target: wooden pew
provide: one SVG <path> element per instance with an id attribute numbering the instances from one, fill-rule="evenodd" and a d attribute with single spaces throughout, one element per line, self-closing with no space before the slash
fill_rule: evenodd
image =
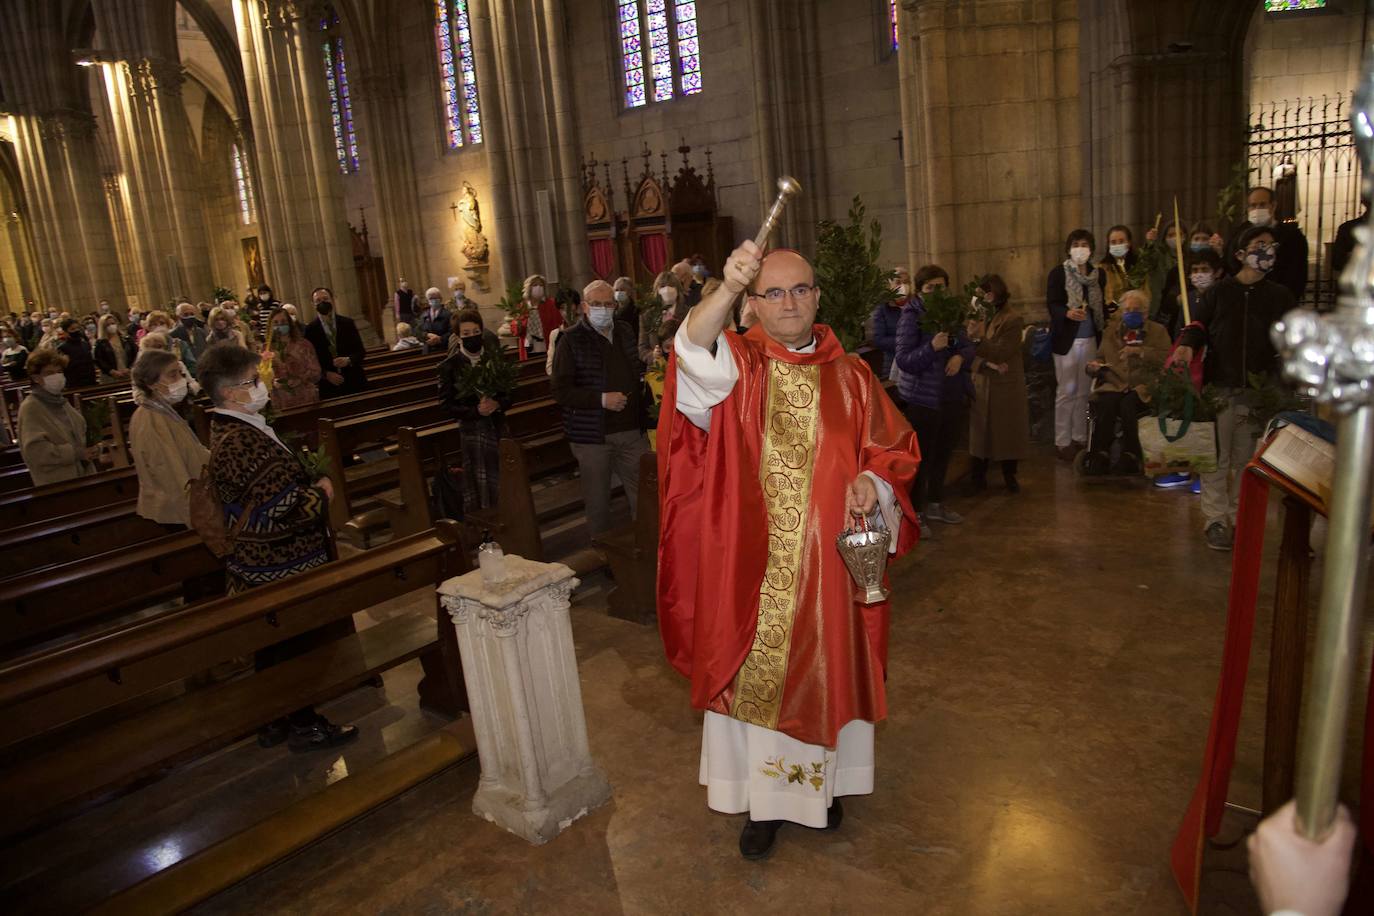
<path id="1" fill-rule="evenodd" d="M 138 490 L 137 474 L 133 466 L 103 472 L 67 481 L 40 486 L 0 495 L 0 530 L 8 530 L 14 527 L 136 498 Z"/>
<path id="2" fill-rule="evenodd" d="M 379 492 L 395 485 L 396 465 L 395 458 L 351 463 L 356 453 L 367 446 L 382 448 L 392 440 L 401 425 L 422 425 L 442 419 L 438 399 L 434 398 L 338 420 L 324 418 L 320 420 L 319 443 L 331 458 L 329 473 L 335 496 L 329 502 L 330 522 L 335 531 L 342 531 L 354 515 L 354 504 L 359 498 Z"/>
<path id="3" fill-rule="evenodd" d="M 453 627 L 436 601 L 434 614 L 396 616 L 261 672 L 199 689 L 164 702 L 130 711 L 116 708 L 214 666 L 327 624 L 352 620 L 354 613 L 467 571 L 468 563 L 451 526 L 441 527 L 240 595 L 111 629 L 74 645 L 36 652 L 0 665 L 0 803 L 6 811 L 0 833 L 11 837 L 62 816 L 86 801 L 114 793 L 243 737 L 293 710 L 341 695 L 372 676 L 418 656 L 426 673 L 418 688 L 423 706 L 453 717 L 467 708 Z"/>
<path id="4" fill-rule="evenodd" d="M 48 566 L 76 561 L 119 548 L 141 543 L 168 534 L 162 525 L 136 515 L 136 501 L 121 501 L 62 516 L 40 520 L 0 532 L 0 555 L 6 566 L 0 573 L 0 578 Z"/>
<path id="5" fill-rule="evenodd" d="M 472 512 L 466 520 L 473 528 L 489 529 L 506 552 L 541 561 L 546 556 L 541 529 L 584 508 L 580 490 L 571 493 L 566 487 L 559 492 L 537 491 L 535 484 L 554 475 L 574 473 L 577 465 L 563 434 L 561 409 L 555 400 L 548 398 L 514 406 L 506 415 L 508 436 L 500 442 L 501 478 L 498 487 L 498 505 L 492 509 Z M 421 530 L 431 522 L 428 483 L 440 460 L 453 461 L 462 439 L 457 423 L 452 421 L 421 428 L 403 429 L 398 436 L 397 466 L 399 489 L 378 498 L 387 509 L 394 533 Z M 572 559 L 579 571 L 589 571 L 601 565 L 599 556 L 578 556 Z"/>
<path id="6" fill-rule="evenodd" d="M 397 468 L 399 490 L 393 494 L 382 495 L 379 500 L 387 510 L 390 529 L 395 537 L 404 537 L 425 529 L 433 524 L 428 481 L 437 471 L 441 462 L 461 464 L 461 434 L 459 421 L 453 420 L 424 427 L 403 427 L 398 431 Z"/>
<path id="7" fill-rule="evenodd" d="M 656 582 L 659 523 L 658 467 L 656 452 L 647 452 L 640 459 L 637 516 L 630 524 L 595 538 L 594 543 L 603 550 L 616 584 L 608 596 L 609 614 L 641 624 L 656 623 Z"/>
<path id="8" fill-rule="evenodd" d="M 118 548 L 74 562 L 30 570 L 0 580 L 0 650 L 9 650 L 72 632 L 74 628 L 91 625 L 95 621 L 110 620 L 183 593 L 188 580 L 198 580 L 223 568 L 223 562 L 208 551 L 197 532 L 189 531 L 158 537 L 137 545 Z"/>
<path id="9" fill-rule="evenodd" d="M 343 456 L 344 461 L 331 461 L 331 479 L 336 494 L 330 505 L 331 523 L 337 532 L 346 533 L 350 539 L 366 546 L 375 531 L 385 525 L 389 515 L 385 509 L 362 519 L 356 517 L 356 504 L 359 498 L 393 489 L 399 485 L 399 470 L 395 457 L 372 461 L 350 467 L 346 464 L 364 443 L 394 454 L 398 449 L 397 436 L 401 427 L 430 425 L 445 422 L 439 399 L 435 398 L 355 416 L 341 420 L 321 419 L 318 440 L 330 456 Z M 520 380 L 513 394 L 516 404 L 546 400 L 550 389 L 549 379 L 542 375 Z"/>

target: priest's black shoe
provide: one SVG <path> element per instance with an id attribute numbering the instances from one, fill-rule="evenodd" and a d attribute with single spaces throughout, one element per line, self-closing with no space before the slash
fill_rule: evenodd
<path id="1" fill-rule="evenodd" d="M 827 814 L 827 824 L 824 829 L 830 831 L 836 830 L 841 824 L 843 820 L 843 808 L 839 798 L 834 798 Z"/>
<path id="2" fill-rule="evenodd" d="M 765 859 L 772 851 L 777 833 L 784 822 L 780 820 L 758 821 L 748 819 L 741 834 L 739 846 L 743 857 L 752 860 Z"/>
<path id="3" fill-rule="evenodd" d="M 291 725 L 288 745 L 291 751 L 301 753 L 319 749 L 334 748 L 348 743 L 358 738 L 357 726 L 333 724 L 320 715 L 315 721 L 307 725 Z"/>

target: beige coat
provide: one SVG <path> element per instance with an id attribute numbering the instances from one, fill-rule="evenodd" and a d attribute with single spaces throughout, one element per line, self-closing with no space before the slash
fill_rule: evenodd
<path id="1" fill-rule="evenodd" d="M 1005 307 L 990 320 L 984 339 L 978 344 L 972 369 L 976 397 L 970 414 L 970 456 L 990 460 L 1020 460 L 1029 457 L 1029 411 L 1022 353 L 1022 337 L 1024 322 Z M 1002 375 L 989 367 L 990 363 L 1007 364 L 1009 370 Z"/>
<path id="2" fill-rule="evenodd" d="M 209 451 L 200 441 L 187 423 L 148 406 L 140 406 L 132 416 L 129 433 L 130 447 L 140 485 L 136 512 L 141 516 L 162 524 L 189 524 L 187 481 L 199 476 L 209 458 Z"/>
<path id="3" fill-rule="evenodd" d="M 21 453 L 35 486 L 65 481 L 93 473 L 95 468 L 85 457 L 86 423 L 82 414 L 64 399 L 59 407 L 52 407 L 30 394 L 21 404 L 19 414 Z"/>
<path id="4" fill-rule="evenodd" d="M 1107 368 L 1094 388 L 1094 392 L 1119 392 L 1147 387 L 1159 376 L 1172 344 L 1168 331 L 1158 322 L 1146 319 L 1140 334 L 1141 343 L 1128 348 L 1123 343 L 1124 330 L 1122 320 L 1125 311 L 1120 311 L 1110 319 L 1104 332 L 1099 351 L 1099 359 Z M 1126 356 L 1128 349 L 1134 353 L 1131 357 Z"/>

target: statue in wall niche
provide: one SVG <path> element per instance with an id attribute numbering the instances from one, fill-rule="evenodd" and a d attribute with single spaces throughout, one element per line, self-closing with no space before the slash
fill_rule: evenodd
<path id="1" fill-rule="evenodd" d="M 482 230 L 480 207 L 475 191 L 469 182 L 464 181 L 461 197 L 457 205 L 462 224 L 463 237 L 462 252 L 467 261 L 466 271 L 477 286 L 483 291 L 487 291 L 486 275 L 489 269 L 489 243 Z"/>

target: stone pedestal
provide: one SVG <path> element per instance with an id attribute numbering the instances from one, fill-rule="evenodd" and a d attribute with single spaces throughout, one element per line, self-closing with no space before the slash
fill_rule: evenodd
<path id="1" fill-rule="evenodd" d="M 478 571 L 447 580 L 438 591 L 455 624 L 482 772 L 473 805 L 474 812 L 535 844 L 547 843 L 572 822 L 610 799 L 610 784 L 589 753 L 584 715 L 569 615 L 569 595 L 577 583 L 569 567 L 505 557 L 506 580 L 488 587 Z"/>

